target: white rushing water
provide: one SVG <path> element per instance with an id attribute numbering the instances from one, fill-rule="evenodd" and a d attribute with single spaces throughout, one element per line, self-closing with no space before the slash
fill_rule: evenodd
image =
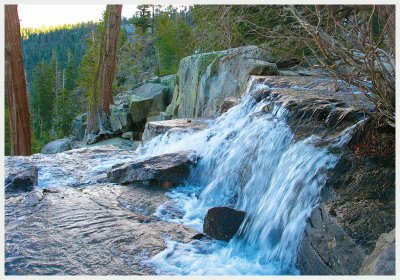
<path id="1" fill-rule="evenodd" d="M 201 158 L 186 184 L 171 191 L 169 195 L 175 203 L 175 207 L 180 215 L 172 214 L 163 206 L 158 209 L 158 215 L 164 219 L 188 225 L 202 232 L 203 220 L 208 209 L 215 206 L 229 206 L 246 212 L 246 217 L 238 234 L 228 242 L 203 239 L 186 244 L 167 240 L 168 248 L 153 258 L 151 262 L 160 274 L 202 274 L 215 275 L 240 274 L 244 275 L 267 274 L 298 274 L 295 264 L 298 250 L 307 219 L 318 202 L 319 193 L 325 182 L 327 170 L 334 167 L 338 158 L 329 152 L 327 147 L 316 147 L 317 136 L 313 136 L 300 141 L 293 141 L 293 134 L 286 122 L 288 113 L 285 109 L 275 106 L 271 113 L 262 112 L 265 105 L 269 104 L 272 100 L 265 100 L 259 103 L 250 97 L 251 91 L 265 89 L 265 85 L 254 85 L 250 84 L 250 88 L 244 96 L 242 102 L 217 119 L 208 129 L 190 134 L 168 134 L 155 138 L 143 147 L 142 151 L 146 156 L 184 150 L 196 150 Z M 342 145 L 345 141 L 346 134 L 331 142 Z"/>

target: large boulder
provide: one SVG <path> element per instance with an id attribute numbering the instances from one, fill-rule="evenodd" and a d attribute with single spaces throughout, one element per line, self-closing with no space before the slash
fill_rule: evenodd
<path id="1" fill-rule="evenodd" d="M 220 240 L 228 241 L 236 234 L 242 223 L 245 217 L 246 212 L 237 210 L 227 207 L 214 207 L 209 209 L 204 219 L 203 232 L 213 238 Z"/>
<path id="2" fill-rule="evenodd" d="M 132 131 L 133 127 L 132 124 L 132 120 L 128 104 L 122 104 L 118 106 L 110 106 L 110 120 L 111 128 L 114 134 L 120 134 L 125 132 Z"/>
<path id="3" fill-rule="evenodd" d="M 41 153 L 46 154 L 51 154 L 63 152 L 68 150 L 72 149 L 72 145 L 73 139 L 69 138 L 65 138 L 63 139 L 58 139 L 48 143 L 42 148 Z"/>
<path id="4" fill-rule="evenodd" d="M 167 96 L 169 89 L 169 87 L 160 84 L 146 83 L 141 86 L 133 90 L 133 92 L 128 97 L 129 110 L 131 115 L 132 122 L 135 123 L 139 122 L 148 117 L 160 114 L 160 112 L 165 111 L 167 104 L 168 100 Z"/>
<path id="5" fill-rule="evenodd" d="M 179 117 L 214 117 L 218 115 L 218 111 L 224 99 L 230 96 L 240 97 L 245 91 L 249 75 L 254 74 L 278 74 L 276 67 L 270 63 L 273 59 L 269 51 L 260 47 L 251 46 L 209 53 L 196 54 L 182 59 L 179 66 L 177 86 L 175 89 L 172 101 L 166 111 Z"/>
<path id="6" fill-rule="evenodd" d="M 144 142 L 148 141 L 157 136 L 173 129 L 175 131 L 179 130 L 180 131 L 198 131 L 207 128 L 208 124 L 204 120 L 200 119 L 172 119 L 174 120 L 155 121 L 146 123 L 144 132 L 142 136 L 142 141 Z"/>
<path id="7" fill-rule="evenodd" d="M 153 182 L 167 188 L 181 184 L 189 174 L 191 166 L 196 163 L 198 157 L 194 151 L 184 151 L 181 152 L 159 155 L 147 159 L 135 161 L 123 164 L 115 165 L 107 174 L 108 179 L 112 182 L 120 184 L 125 184 L 139 182 L 151 183 Z"/>
<path id="8" fill-rule="evenodd" d="M 38 183 L 38 167 L 28 161 L 26 161 L 19 157 L 6 157 L 5 164 L 5 188 L 7 192 L 17 192 L 32 191 Z"/>
<path id="9" fill-rule="evenodd" d="M 395 228 L 391 232 L 384 234 L 380 236 L 376 244 L 374 251 L 364 259 L 363 264 L 361 268 L 360 275 L 395 275 L 395 268 L 396 264 L 395 259 Z"/>

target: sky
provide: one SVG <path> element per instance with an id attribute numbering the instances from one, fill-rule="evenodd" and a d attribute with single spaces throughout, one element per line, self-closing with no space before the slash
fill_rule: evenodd
<path id="1" fill-rule="evenodd" d="M 64 4 L 48 4 L 44 5 L 34 4 L 18 4 L 18 11 L 21 28 L 30 27 L 53 26 L 63 24 L 93 21 L 98 21 L 101 17 L 102 12 L 106 9 L 106 4 L 101 5 L 91 4 L 93 5 L 83 4 L 66 5 Z M 129 18 L 136 13 L 136 5 L 125 4 L 122 9 L 122 16 Z"/>

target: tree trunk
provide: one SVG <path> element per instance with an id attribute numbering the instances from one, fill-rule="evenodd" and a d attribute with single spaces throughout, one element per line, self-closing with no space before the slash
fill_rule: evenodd
<path id="1" fill-rule="evenodd" d="M 87 128 L 87 134 L 95 134 L 105 131 L 104 126 L 109 110 L 109 105 L 113 103 L 112 88 L 115 73 L 116 59 L 116 55 L 121 18 L 122 5 L 107 5 L 105 17 L 105 26 L 102 35 L 99 54 L 99 61 L 94 77 L 90 103 Z"/>
<path id="2" fill-rule="evenodd" d="M 31 139 L 30 120 L 28 102 L 28 98 L 26 90 L 26 83 L 22 57 L 20 30 L 19 17 L 18 19 L 17 5 L 5 5 L 5 90 L 8 100 L 10 119 L 11 155 L 31 155 Z"/>

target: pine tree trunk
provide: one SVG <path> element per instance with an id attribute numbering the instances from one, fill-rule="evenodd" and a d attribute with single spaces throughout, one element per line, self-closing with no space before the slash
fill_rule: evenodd
<path id="1" fill-rule="evenodd" d="M 26 83 L 22 57 L 20 30 L 19 17 L 18 19 L 17 5 L 5 5 L 5 90 L 8 100 L 10 119 L 11 155 L 31 155 L 31 139 L 30 120 L 28 102 L 28 98 L 26 90 Z"/>
<path id="2" fill-rule="evenodd" d="M 87 134 L 95 134 L 104 132 L 104 124 L 107 118 L 109 111 L 109 106 L 113 103 L 112 88 L 115 73 L 116 63 L 116 57 L 118 38 L 121 20 L 122 5 L 107 5 L 105 20 L 105 27 L 103 31 L 100 48 L 99 57 L 99 62 L 95 72 L 89 110 L 87 129 Z"/>

